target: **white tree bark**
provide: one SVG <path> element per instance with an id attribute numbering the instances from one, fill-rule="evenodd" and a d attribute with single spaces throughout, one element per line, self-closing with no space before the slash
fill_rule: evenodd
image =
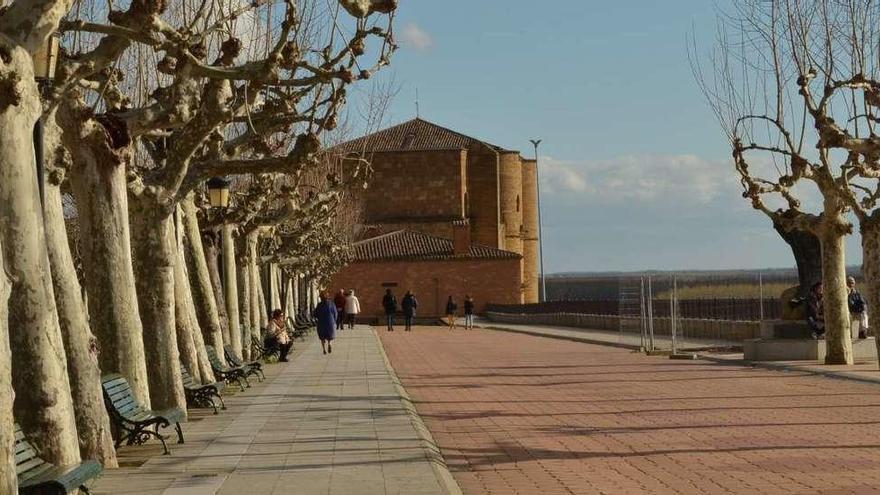
<path id="1" fill-rule="evenodd" d="M 80 460 L 73 407 L 62 340 L 55 303 L 38 190 L 32 132 L 41 112 L 30 53 L 0 31 L 0 52 L 4 61 L 0 65 L 0 87 L 7 84 L 0 92 L 0 238 L 3 242 L 5 269 L 12 281 L 8 320 L 10 332 L 10 347 L 16 351 L 12 356 L 12 377 L 17 396 L 14 405 L 16 419 L 41 450 L 46 460 L 60 464 L 71 464 Z M 0 19 L 9 21 L 7 12 Z"/>
<path id="2" fill-rule="evenodd" d="M 67 368 L 75 409 L 77 430 L 82 458 L 98 460 L 106 467 L 117 467 L 116 454 L 111 433 L 109 420 L 103 399 L 100 370 L 98 366 L 97 342 L 90 329 L 80 286 L 70 250 L 64 217 L 60 185 L 65 171 L 54 167 L 60 150 L 60 131 L 49 116 L 47 120 L 45 136 L 48 177 L 45 186 L 45 199 L 44 212 L 46 228 L 46 238 L 59 320 L 67 359 Z"/>
<path id="3" fill-rule="evenodd" d="M 246 359 L 250 359 L 251 340 L 253 321 L 251 314 L 252 310 L 251 295 L 251 280 L 249 266 L 245 256 L 240 261 L 237 267 L 239 284 L 238 287 L 238 299 L 240 310 L 241 324 L 241 338 L 243 346 L 243 354 Z"/>
<path id="4" fill-rule="evenodd" d="M 863 219 L 860 223 L 862 241 L 863 259 L 862 270 L 866 291 L 869 315 L 875 320 L 880 316 L 880 222 L 876 216 L 868 219 Z M 880 332 L 874 330 L 875 344 L 880 357 Z"/>
<path id="5" fill-rule="evenodd" d="M 183 223 L 185 231 L 184 246 L 194 311 L 198 319 L 204 342 L 222 353 L 224 341 L 215 297 L 201 236 L 195 205 L 191 195 L 181 202 L 181 207 L 183 211 Z"/>
<path id="6" fill-rule="evenodd" d="M 824 314 L 826 330 L 826 364 L 852 364 L 853 360 L 850 321 L 848 309 L 848 293 L 846 283 L 845 249 L 844 236 L 834 225 L 842 225 L 846 223 L 842 216 L 834 221 L 828 221 L 818 234 L 822 250 L 822 263 L 824 298 Z"/>
<path id="7" fill-rule="evenodd" d="M 144 352 L 143 334 L 133 269 L 124 156 L 112 147 L 107 131 L 95 119 L 80 123 L 75 115 L 61 114 L 64 144 L 72 156 L 70 183 L 77 204 L 80 247 L 82 258 L 90 327 L 98 340 L 100 369 L 102 373 L 120 372 L 128 380 L 134 394 L 145 406 L 150 407 L 150 401 Z"/>
<path id="8" fill-rule="evenodd" d="M 178 228 L 175 252 L 177 259 L 174 265 L 174 295 L 176 332 L 177 344 L 181 361 L 197 383 L 202 382 L 203 378 L 199 364 L 198 355 L 194 341 L 194 333 L 198 332 L 198 328 L 193 328 L 190 311 L 186 304 L 186 293 L 189 289 L 189 284 L 182 252 L 183 245 L 182 234 Z M 176 214 L 177 224 L 179 227 L 182 216 L 178 207 Z"/>
<path id="9" fill-rule="evenodd" d="M 154 198 L 132 196 L 130 215 L 131 221 L 134 259 L 139 307 L 144 325 L 144 346 L 146 360 L 150 369 L 149 380 L 150 396 L 154 410 L 176 407 L 186 410 L 185 400 L 179 364 L 180 359 L 176 336 L 174 267 L 177 258 L 175 251 L 173 218 L 171 212 L 158 207 Z"/>
<path id="10" fill-rule="evenodd" d="M 206 262 L 215 304 L 219 320 L 223 342 L 232 346 L 232 336 L 229 329 L 229 320 L 225 301 L 224 286 L 222 280 L 220 256 L 221 252 L 220 248 L 222 235 L 222 228 L 217 228 L 206 235 L 202 235 L 202 245 Z"/>
<path id="11" fill-rule="evenodd" d="M 235 244 L 233 238 L 233 232 L 234 226 L 225 224 L 222 228 L 222 237 L 221 252 L 223 259 L 224 291 L 231 345 L 240 356 L 244 356 L 244 348 L 250 349 L 250 342 L 242 342 L 241 318 L 239 314 L 239 303 L 238 296 L 239 292 L 235 250 Z"/>
<path id="12" fill-rule="evenodd" d="M 13 403 L 14 395 L 12 386 L 11 363 L 11 352 L 9 344 L 8 321 L 8 301 L 11 289 L 11 285 L 4 268 L 2 246 L 0 241 L 0 493 L 17 494 L 17 478 L 15 466 Z"/>

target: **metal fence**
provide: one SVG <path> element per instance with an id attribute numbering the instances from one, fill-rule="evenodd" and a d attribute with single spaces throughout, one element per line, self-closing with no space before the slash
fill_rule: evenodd
<path id="1" fill-rule="evenodd" d="M 778 319 L 782 311 L 781 301 L 776 298 L 731 298 L 691 299 L 679 299 L 677 309 L 679 318 L 695 318 L 740 321 L 759 321 L 763 319 Z M 487 311 L 514 314 L 533 314 L 566 313 L 624 316 L 629 312 L 624 303 L 619 299 L 552 301 L 534 304 L 514 305 L 499 305 L 491 304 L 487 306 Z M 670 299 L 652 298 L 653 316 L 660 317 L 670 317 Z"/>

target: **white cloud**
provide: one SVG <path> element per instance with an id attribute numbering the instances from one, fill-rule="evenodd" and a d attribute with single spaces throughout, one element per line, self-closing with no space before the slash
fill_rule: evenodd
<path id="1" fill-rule="evenodd" d="M 412 47 L 418 51 L 426 51 L 432 47 L 433 47 L 433 40 L 431 36 L 419 26 L 414 23 L 409 23 L 404 26 L 401 38 L 402 43 Z"/>
<path id="2" fill-rule="evenodd" d="M 626 202 L 652 203 L 659 202 L 681 202 L 705 204 L 713 200 L 725 189 L 729 192 L 736 187 L 735 173 L 730 163 L 708 161 L 691 154 L 675 155 L 630 155 L 602 161 L 566 161 L 545 157 L 541 158 L 542 187 L 551 193 L 566 193 L 579 195 L 592 200 L 605 203 Z"/>

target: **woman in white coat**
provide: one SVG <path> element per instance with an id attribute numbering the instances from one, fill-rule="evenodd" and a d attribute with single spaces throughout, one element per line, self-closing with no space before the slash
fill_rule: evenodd
<path id="1" fill-rule="evenodd" d="M 350 289 L 346 297 L 345 310 L 345 316 L 350 329 L 353 329 L 356 317 L 360 313 L 361 309 L 359 299 L 355 296 L 354 289 Z"/>

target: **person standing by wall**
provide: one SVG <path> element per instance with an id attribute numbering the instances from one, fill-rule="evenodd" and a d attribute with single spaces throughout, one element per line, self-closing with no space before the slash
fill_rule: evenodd
<path id="1" fill-rule="evenodd" d="M 449 295 L 448 300 L 446 306 L 446 314 L 447 320 L 450 330 L 455 329 L 456 325 L 456 318 L 457 304 L 455 303 L 452 295 Z"/>
<path id="2" fill-rule="evenodd" d="M 315 316 L 317 320 L 317 333 L 321 342 L 323 354 L 332 353 L 332 342 L 335 338 L 336 334 L 336 322 L 338 315 L 334 301 L 330 300 L 330 291 L 326 291 L 322 293 L 322 298 L 316 307 L 315 312 Z"/>
<path id="3" fill-rule="evenodd" d="M 854 277 L 847 277 L 848 295 L 848 304 L 851 317 L 852 339 L 866 339 L 869 326 L 867 308 L 867 304 L 864 298 L 856 287 L 856 282 Z"/>
<path id="4" fill-rule="evenodd" d="M 284 312 L 280 309 L 275 309 L 272 313 L 272 317 L 267 326 L 267 335 L 274 339 L 274 343 L 279 347 L 279 362 L 288 362 L 287 355 L 292 347 L 292 343 L 285 322 Z"/>
<path id="5" fill-rule="evenodd" d="M 387 331 L 394 331 L 394 316 L 397 310 L 397 301 L 390 288 L 387 288 L 382 303 L 386 317 Z"/>
<path id="6" fill-rule="evenodd" d="M 342 330 L 344 326 L 344 318 L 346 302 L 346 297 L 345 293 L 343 289 L 339 289 L 338 293 L 336 295 L 333 300 L 337 311 L 336 326 L 336 330 Z"/>
<path id="7" fill-rule="evenodd" d="M 415 316 L 418 305 L 418 302 L 412 291 L 408 291 L 402 300 L 401 304 L 405 319 L 405 331 L 412 331 L 412 323 Z"/>
<path id="8" fill-rule="evenodd" d="M 464 305 L 465 323 L 466 329 L 473 329 L 474 319 L 474 299 L 469 295 L 465 295 Z"/>
<path id="9" fill-rule="evenodd" d="M 359 299 L 355 295 L 354 289 L 352 287 L 349 291 L 346 297 L 345 310 L 345 317 L 348 323 L 349 329 L 353 329 L 356 317 L 361 311 Z"/>

